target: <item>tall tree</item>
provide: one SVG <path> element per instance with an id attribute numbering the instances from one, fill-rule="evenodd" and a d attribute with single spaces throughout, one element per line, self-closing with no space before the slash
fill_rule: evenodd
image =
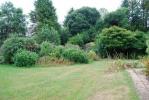
<path id="1" fill-rule="evenodd" d="M 120 6 L 128 8 L 129 6 L 129 1 L 127 0 L 123 0 L 122 5 Z"/>
<path id="2" fill-rule="evenodd" d="M 117 10 L 106 15 L 104 19 L 104 26 L 106 27 L 110 27 L 116 25 L 114 26 L 124 27 L 122 28 L 127 28 L 128 30 L 129 26 L 128 13 L 128 9 L 126 8 L 121 8 Z"/>
<path id="3" fill-rule="evenodd" d="M 19 8 L 15 8 L 11 2 L 7 2 L 3 4 L 2 5 L 0 8 L 0 44 L 2 44 L 2 43 L 10 34 L 15 33 L 19 35 L 25 35 L 26 29 L 26 25 L 25 16 L 23 15 L 23 11 Z"/>
<path id="4" fill-rule="evenodd" d="M 68 29 L 71 35 L 75 35 L 81 32 L 88 30 L 90 28 L 95 26 L 97 22 L 97 21 L 100 17 L 100 13 L 94 8 L 86 7 L 85 7 L 75 10 L 72 11 L 72 10 L 69 12 L 64 22 L 64 26 L 67 27 L 68 27 Z"/>
<path id="5" fill-rule="evenodd" d="M 55 9 L 51 0 L 36 0 L 35 3 L 35 10 L 34 14 L 35 12 L 37 19 L 38 24 L 39 22 L 39 26 L 45 24 L 49 25 L 51 27 L 56 28 L 54 29 L 59 30 L 60 29 L 60 25 L 59 25 L 57 20 L 56 9 Z"/>
<path id="6" fill-rule="evenodd" d="M 140 30 L 145 31 L 149 30 L 147 23 L 149 19 L 148 15 L 149 17 L 148 11 L 149 13 L 148 5 L 149 7 L 149 0 L 124 0 L 122 4 L 122 7 L 125 7 L 129 9 L 129 14 L 128 12 L 129 17 L 129 21 L 131 30 Z"/>

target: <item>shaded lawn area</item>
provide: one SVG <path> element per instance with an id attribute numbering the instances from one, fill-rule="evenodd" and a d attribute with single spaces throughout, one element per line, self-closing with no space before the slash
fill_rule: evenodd
<path id="1" fill-rule="evenodd" d="M 113 62 L 109 60 L 103 60 L 101 61 L 95 62 L 90 64 L 82 65 L 73 65 L 61 67 L 41 67 L 23 68 L 19 68 L 12 66 L 4 65 L 0 65 L 0 100 L 139 100 L 135 89 L 132 81 L 130 77 L 126 71 L 123 71 L 115 73 L 109 73 L 106 71 L 111 64 Z"/>

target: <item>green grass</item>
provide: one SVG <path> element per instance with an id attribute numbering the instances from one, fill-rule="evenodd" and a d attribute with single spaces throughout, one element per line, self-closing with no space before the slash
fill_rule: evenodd
<path id="1" fill-rule="evenodd" d="M 22 68 L 18 68 L 13 66 L 7 65 L 0 65 L 0 100 L 139 100 L 132 81 L 130 77 L 126 71 L 123 71 L 115 73 L 111 73 L 107 71 L 107 69 L 111 64 L 112 61 L 103 60 L 101 61 L 95 62 L 91 64 L 81 65 L 74 65 L 62 67 L 42 67 Z"/>

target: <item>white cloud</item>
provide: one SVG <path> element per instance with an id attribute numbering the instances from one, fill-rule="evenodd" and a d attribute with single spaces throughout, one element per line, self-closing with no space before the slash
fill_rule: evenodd
<path id="1" fill-rule="evenodd" d="M 72 8 L 76 9 L 80 8 L 84 6 L 94 7 L 98 9 L 103 8 L 109 9 L 107 10 L 109 11 L 113 11 L 117 9 L 120 5 L 122 1 L 123 0 L 52 0 L 54 5 L 55 6 L 58 17 L 60 23 L 62 23 L 65 17 L 70 9 L 70 8 L 74 7 Z M 1 4 L 7 1 L 11 1 L 16 7 L 18 7 L 22 8 L 25 14 L 29 13 L 30 11 L 34 9 L 34 1 L 36 0 L 0 0 L 0 4 Z"/>

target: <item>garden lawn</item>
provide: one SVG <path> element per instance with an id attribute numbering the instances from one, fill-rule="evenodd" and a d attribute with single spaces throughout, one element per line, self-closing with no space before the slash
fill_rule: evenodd
<path id="1" fill-rule="evenodd" d="M 43 67 L 39 67 L 41 66 L 36 67 L 26 68 L 19 68 L 14 66 L 8 65 L 0 65 L 0 100 L 139 100 L 135 89 L 132 81 L 130 77 L 126 71 L 115 72 L 110 72 L 107 70 L 110 65 L 111 67 L 112 60 L 103 60 L 89 64 L 82 65 L 80 64 L 76 65 L 53 67 L 55 66 Z"/>

